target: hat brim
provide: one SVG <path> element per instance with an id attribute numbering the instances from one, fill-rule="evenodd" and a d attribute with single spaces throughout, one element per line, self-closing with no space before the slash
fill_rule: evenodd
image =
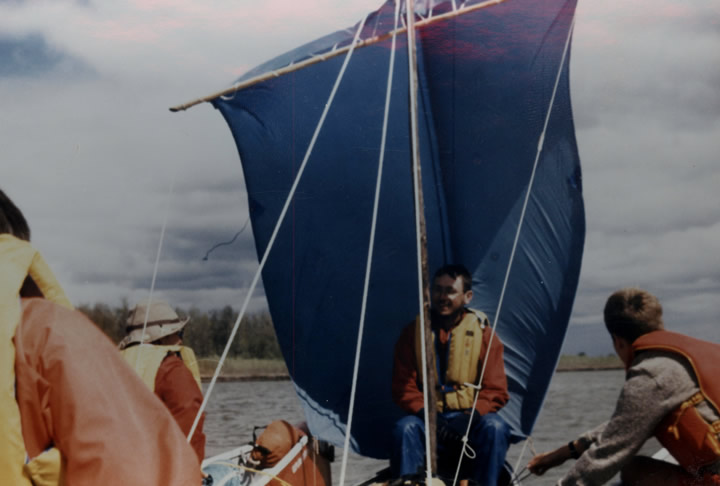
<path id="1" fill-rule="evenodd" d="M 176 333 L 182 330 L 189 321 L 189 317 L 179 322 L 171 323 L 165 323 L 157 324 L 150 322 L 144 328 L 144 333 L 142 327 L 132 330 L 120 344 L 121 349 L 132 344 L 146 343 L 152 343 L 162 338 Z"/>

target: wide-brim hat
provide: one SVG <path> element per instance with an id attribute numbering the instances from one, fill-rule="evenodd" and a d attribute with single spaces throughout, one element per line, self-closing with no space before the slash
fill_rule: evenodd
<path id="1" fill-rule="evenodd" d="M 127 335 L 120 344 L 121 349 L 133 343 L 151 343 L 166 336 L 179 332 L 189 322 L 189 317 L 183 320 L 176 313 L 167 302 L 159 300 L 154 300 L 150 302 L 144 301 L 139 303 L 133 308 L 128 316 L 126 330 Z M 144 323 L 147 315 L 147 324 Z"/>

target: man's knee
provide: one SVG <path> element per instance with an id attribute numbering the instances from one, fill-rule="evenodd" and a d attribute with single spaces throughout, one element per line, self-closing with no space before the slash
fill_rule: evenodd
<path id="1" fill-rule="evenodd" d="M 393 436 L 396 441 L 402 441 L 404 438 L 409 436 L 424 435 L 424 425 L 422 420 L 415 416 L 409 415 L 397 420 L 393 429 Z"/>
<path id="2" fill-rule="evenodd" d="M 493 413 L 489 413 L 484 416 L 480 417 L 480 421 L 475 429 L 478 436 L 490 438 L 507 438 L 509 435 L 510 429 L 508 424 L 498 415 Z"/>

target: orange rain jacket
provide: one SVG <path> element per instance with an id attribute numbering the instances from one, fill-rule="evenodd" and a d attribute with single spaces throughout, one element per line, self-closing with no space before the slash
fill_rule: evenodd
<path id="1" fill-rule="evenodd" d="M 196 456 L 169 412 L 127 364 L 107 337 L 82 314 L 44 298 L 23 299 L 19 306 L 19 290 L 26 276 L 30 276 L 44 296 L 70 306 L 41 257 L 29 244 L 8 235 L 0 235 L 0 266 L 3 270 L 0 291 L 2 335 L 11 337 L 7 356 L 14 354 L 14 370 L 3 370 L 3 374 L 14 378 L 15 400 L 3 394 L 1 411 L 11 419 L 4 423 L 14 428 L 11 434 L 0 437 L 2 450 L 24 447 L 28 459 L 32 460 L 53 446 L 60 451 L 63 484 L 145 485 L 156 486 L 167 485 L 198 486 L 202 476 Z M 18 475 L 24 465 L 3 461 L 0 476 L 17 478 L 16 484 L 27 484 Z M 21 444 L 3 442 L 21 429 Z M 13 453 L 5 457 L 17 461 L 18 455 Z M 11 420 L 18 412 L 20 425 Z"/>

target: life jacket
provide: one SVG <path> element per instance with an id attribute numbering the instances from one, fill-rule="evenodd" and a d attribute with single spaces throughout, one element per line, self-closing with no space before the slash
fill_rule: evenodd
<path id="1" fill-rule="evenodd" d="M 441 392 L 438 396 L 437 411 L 452 410 L 460 410 L 472 408 L 476 389 L 465 384 L 468 383 L 476 384 L 478 377 L 478 365 L 481 359 L 483 332 L 488 323 L 488 319 L 485 314 L 477 310 L 469 309 L 464 316 L 460 323 L 451 330 L 448 342 L 446 369 L 444 376 L 440 377 L 440 363 L 436 358 L 436 382 Z M 418 382 L 422 382 L 422 347 L 420 338 L 422 331 L 419 318 L 416 318 L 415 339 L 415 351 L 418 373 Z M 433 331 L 433 341 L 437 349 L 437 339 Z"/>
<path id="2" fill-rule="evenodd" d="M 39 484 L 58 484 L 62 481 L 60 471 L 60 454 L 51 452 L 45 453 L 28 461 L 22 434 L 20 413 L 15 397 L 15 347 L 13 340 L 21 316 L 20 303 L 20 291 L 27 277 L 32 279 L 45 298 L 71 309 L 71 305 L 49 267 L 40 254 L 27 242 L 8 234 L 0 234 L 0 315 L 0 417 L 0 475 L 7 484 L 27 486 L 32 484 L 31 479 Z"/>
<path id="3" fill-rule="evenodd" d="M 720 416 L 720 365 L 720 345 L 667 331 L 656 331 L 644 335 L 635 340 L 632 346 L 635 353 L 646 350 L 661 350 L 678 354 L 689 362 L 697 379 L 700 391 L 685 401 L 681 405 L 662 420 L 655 430 L 655 435 L 658 440 L 673 456 L 684 469 L 693 474 L 701 467 L 720 461 L 720 420 L 709 424 L 698 411 L 697 406 L 704 401 Z"/>
<path id="4" fill-rule="evenodd" d="M 162 361 L 166 358 L 169 353 L 178 353 L 183 362 L 188 368 L 192 374 L 198 385 L 202 390 L 199 368 L 197 360 L 193 350 L 189 347 L 178 345 L 167 345 L 140 344 L 123 349 L 120 351 L 123 356 L 131 366 L 140 376 L 143 381 L 153 392 L 155 388 L 155 380 Z"/>

